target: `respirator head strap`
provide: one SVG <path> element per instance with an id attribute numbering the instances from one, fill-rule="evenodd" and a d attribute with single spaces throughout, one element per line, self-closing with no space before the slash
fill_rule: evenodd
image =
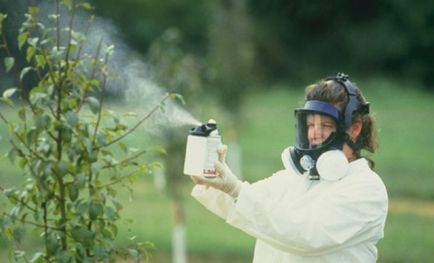
<path id="1" fill-rule="evenodd" d="M 349 76 L 343 73 L 339 73 L 334 77 L 329 77 L 324 80 L 333 80 L 339 83 L 344 87 L 349 99 L 348 103 L 343 112 L 344 118 L 344 125 L 346 130 L 351 126 L 353 114 L 356 112 L 362 114 L 368 114 L 370 110 L 368 102 L 363 104 L 358 100 L 357 95 L 358 94 L 357 89 L 352 83 L 349 79 Z"/>

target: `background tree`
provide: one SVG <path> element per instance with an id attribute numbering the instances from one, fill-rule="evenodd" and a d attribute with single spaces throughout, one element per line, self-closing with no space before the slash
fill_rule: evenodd
<path id="1" fill-rule="evenodd" d="M 201 64 L 195 56 L 184 51 L 180 46 L 183 37 L 177 28 L 169 28 L 158 38 L 153 42 L 149 50 L 148 57 L 153 77 L 156 82 L 165 87 L 167 87 L 173 92 L 185 94 L 191 110 L 194 111 L 194 107 L 201 96 L 203 84 L 203 70 Z M 177 263 L 183 263 L 187 262 L 187 251 L 185 214 L 183 201 L 185 192 L 184 189 L 185 183 L 191 182 L 190 178 L 182 174 L 185 151 L 186 136 L 191 124 L 178 127 L 169 124 L 167 127 L 163 128 L 158 135 L 160 140 L 162 140 L 168 153 L 164 158 L 164 173 L 165 189 L 171 200 L 172 206 L 173 223 L 172 236 L 172 262 Z M 172 121 L 167 120 L 168 124 Z"/>

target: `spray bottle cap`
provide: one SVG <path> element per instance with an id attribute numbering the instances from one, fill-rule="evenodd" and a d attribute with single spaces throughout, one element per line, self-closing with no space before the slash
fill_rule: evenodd
<path id="1" fill-rule="evenodd" d="M 207 122 L 209 123 L 203 124 L 201 125 L 191 129 L 190 132 L 191 135 L 202 136 L 206 137 L 210 135 L 210 133 L 216 130 L 217 130 L 217 125 L 215 120 L 213 119 L 211 119 Z"/>

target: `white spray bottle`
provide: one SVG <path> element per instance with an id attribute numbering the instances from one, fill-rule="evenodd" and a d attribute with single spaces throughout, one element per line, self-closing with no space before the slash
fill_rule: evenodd
<path id="1" fill-rule="evenodd" d="M 207 123 L 191 129 L 187 141 L 186 152 L 184 166 L 184 174 L 189 175 L 203 176 L 208 178 L 212 178 L 217 176 L 214 165 L 217 160 L 218 162 L 218 155 L 217 150 L 221 142 L 221 137 L 218 132 L 215 120 L 211 119 Z"/>

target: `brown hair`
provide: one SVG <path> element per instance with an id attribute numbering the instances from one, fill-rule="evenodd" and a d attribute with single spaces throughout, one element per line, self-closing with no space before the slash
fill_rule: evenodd
<path id="1" fill-rule="evenodd" d="M 346 106 L 349 100 L 348 95 L 344 86 L 335 80 L 321 80 L 316 83 L 308 86 L 305 91 L 305 100 L 320 100 L 334 105 L 342 113 Z M 357 112 L 352 117 L 353 123 L 356 119 L 360 119 L 362 123 L 362 128 L 360 133 L 352 147 L 357 158 L 361 158 L 361 150 L 365 150 L 374 153 L 378 147 L 376 130 L 375 125 L 375 120 L 371 114 L 362 114 Z M 351 84 L 356 88 L 357 98 L 361 104 L 366 104 L 367 102 L 364 96 L 354 83 Z M 371 159 L 367 158 L 372 168 L 375 164 Z"/>

